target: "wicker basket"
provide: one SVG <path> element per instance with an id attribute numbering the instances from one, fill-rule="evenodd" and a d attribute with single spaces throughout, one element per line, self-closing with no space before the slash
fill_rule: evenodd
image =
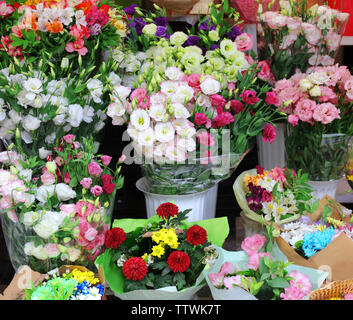
<path id="1" fill-rule="evenodd" d="M 247 174 L 252 175 L 256 175 L 257 171 L 256 169 L 253 169 L 242 172 L 236 179 L 233 185 L 233 190 L 237 201 L 239 205 L 243 212 L 244 216 L 251 220 L 255 221 L 261 224 L 263 223 L 262 215 L 258 214 L 250 209 L 248 205 L 248 203 L 246 199 L 246 194 L 247 192 L 246 187 L 244 183 L 244 178 Z M 297 220 L 300 218 L 300 214 L 296 214 L 289 218 L 281 220 L 282 225 L 283 224 Z"/>
<path id="2" fill-rule="evenodd" d="M 348 279 L 350 280 L 335 281 L 330 283 L 324 287 L 323 288 L 312 291 L 309 297 L 309 300 L 322 300 L 339 299 L 343 299 L 345 294 L 352 293 L 353 293 L 353 279 Z"/>

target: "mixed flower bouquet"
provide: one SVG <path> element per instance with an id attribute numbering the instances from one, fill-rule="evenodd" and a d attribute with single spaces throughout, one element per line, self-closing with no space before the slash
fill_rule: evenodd
<path id="1" fill-rule="evenodd" d="M 37 157 L 25 158 L 10 150 L 1 153 L 0 160 L 4 168 L 0 170 L 0 206 L 2 210 L 1 219 L 10 258 L 15 269 L 22 265 L 29 265 L 33 271 L 45 272 L 63 264 L 71 264 L 88 265 L 92 271 L 94 260 L 102 251 L 106 233 L 110 227 L 115 194 L 123 185 L 123 178 L 120 174 L 120 165 L 113 171 L 109 166 L 112 157 L 105 155 L 95 155 L 95 147 L 92 138 L 76 142 L 74 134 L 66 134 L 52 151 L 45 151 L 46 157 L 45 161 L 38 161 Z"/>
<path id="2" fill-rule="evenodd" d="M 31 289 L 26 289 L 21 300 L 102 300 L 104 293 L 104 285 L 103 280 L 98 275 L 98 277 L 91 271 L 81 266 L 62 266 L 62 267 L 54 269 L 45 274 L 44 279 L 38 284 L 34 285 L 33 283 Z"/>
<path id="3" fill-rule="evenodd" d="M 221 246 L 228 234 L 229 228 L 226 218 L 218 218 L 196 222 L 186 222 L 187 214 L 190 210 L 179 212 L 178 205 L 168 202 L 160 205 L 157 209 L 156 215 L 149 219 L 137 220 L 129 219 L 115 220 L 112 228 L 108 233 L 105 241 L 106 249 L 104 253 L 96 259 L 96 264 L 102 267 L 107 282 L 115 295 L 122 299 L 190 299 L 202 286 L 202 272 L 208 263 L 212 263 L 217 257 L 216 245 Z"/>
<path id="4" fill-rule="evenodd" d="M 8 61 L 7 55 L 21 59 L 39 60 L 38 53 L 44 53 L 47 61 L 51 63 L 55 72 L 59 71 L 62 62 L 73 65 L 73 69 L 78 69 L 77 56 L 81 57 L 84 64 L 87 68 L 100 64 L 102 51 L 116 46 L 120 43 L 119 26 L 119 21 L 123 18 L 120 12 L 105 1 L 86 0 L 72 1 L 58 0 L 60 1 L 27 0 L 12 4 L 2 1 L 1 12 L 2 20 L 1 27 L 3 32 L 1 36 L 1 56 Z"/>
<path id="5" fill-rule="evenodd" d="M 301 171 L 296 172 L 292 169 L 276 167 L 270 170 L 265 170 L 259 166 L 255 169 L 243 172 L 236 180 L 234 186 L 234 190 L 237 200 L 243 211 L 246 217 L 257 222 L 274 223 L 278 225 L 297 220 L 304 214 L 313 210 L 311 193 L 311 188 L 307 183 L 308 179 L 307 174 L 302 174 Z"/>
<path id="6" fill-rule="evenodd" d="M 352 76 L 347 67 L 336 65 L 318 68 L 306 73 L 298 73 L 287 79 L 278 80 L 273 90 L 278 98 L 277 106 L 288 115 L 288 131 L 285 135 L 285 141 L 288 166 L 297 170 L 301 168 L 307 172 L 310 180 L 321 180 L 326 181 L 340 179 L 344 173 L 349 141 L 353 133 L 352 112 Z"/>
<path id="7" fill-rule="evenodd" d="M 315 5 L 308 8 L 307 1 L 280 0 L 271 2 L 267 5 L 262 6 L 262 1 L 259 1 L 258 17 L 259 21 L 258 27 L 259 43 L 259 57 L 268 61 L 276 80 L 292 77 L 298 70 L 305 73 L 309 67 L 321 65 L 326 66 L 333 65 L 336 52 L 340 44 L 348 19 L 348 14 L 331 8 L 325 5 Z"/>
<path id="8" fill-rule="evenodd" d="M 217 270 L 217 272 L 207 272 L 206 278 L 211 290 L 214 299 L 261 300 L 301 300 L 308 296 L 313 289 L 320 287 L 324 279 L 323 273 L 314 271 L 313 269 L 306 268 L 294 265 L 290 262 L 285 261 L 275 258 L 272 254 L 272 239 L 267 240 L 263 235 L 256 234 L 244 239 L 241 245 L 243 251 L 235 252 L 227 252 L 223 250 L 223 256 L 221 256 L 217 268 L 214 266 L 211 271 Z"/>
<path id="9" fill-rule="evenodd" d="M 120 82 L 120 78 L 115 72 L 115 62 L 102 63 L 95 73 L 92 68 L 84 65 L 81 59 L 79 63 L 81 69 L 77 70 L 73 69 L 72 65 L 63 65 L 59 72 L 54 71 L 51 64 L 43 58 L 39 60 L 37 68 L 31 63 L 19 63 L 18 59 L 0 70 L 0 129 L 0 138 L 15 142 L 19 151 L 29 156 L 34 156 L 38 154 L 38 150 L 53 148 L 55 141 L 69 132 L 75 134 L 79 138 L 90 135 L 99 140 L 99 134 L 105 125 L 106 111 L 110 98 L 111 87 Z"/>

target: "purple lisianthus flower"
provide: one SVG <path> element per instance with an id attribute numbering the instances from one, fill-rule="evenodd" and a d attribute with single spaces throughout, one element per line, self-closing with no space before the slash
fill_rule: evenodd
<path id="1" fill-rule="evenodd" d="M 215 25 L 211 22 L 209 22 L 209 19 L 206 19 L 205 21 L 200 24 L 200 29 L 203 31 L 217 30 L 216 29 Z"/>
<path id="2" fill-rule="evenodd" d="M 155 35 L 157 37 L 165 37 L 167 32 L 167 28 L 164 26 L 157 26 L 156 32 Z"/>
<path id="3" fill-rule="evenodd" d="M 138 7 L 137 5 L 133 3 L 134 4 L 132 4 L 129 6 L 123 9 L 126 14 L 130 15 L 134 15 L 136 11 L 135 8 Z"/>
<path id="4" fill-rule="evenodd" d="M 157 26 L 161 26 L 166 27 L 168 24 L 167 18 L 165 17 L 158 17 L 154 19 L 154 21 Z"/>
<path id="5" fill-rule="evenodd" d="M 136 18 L 131 22 L 130 26 L 131 28 L 135 28 L 136 29 L 136 33 L 139 35 L 143 34 L 142 33 L 142 31 L 143 27 L 148 23 L 142 19 L 143 18 L 138 17 Z"/>
<path id="6" fill-rule="evenodd" d="M 199 43 L 200 38 L 197 36 L 189 36 L 187 40 L 185 41 L 184 46 L 192 46 L 197 45 L 198 41 Z"/>
<path id="7" fill-rule="evenodd" d="M 234 26 L 228 34 L 228 38 L 232 40 L 233 42 L 237 36 L 243 33 L 242 32 L 239 28 L 240 27 Z"/>
<path id="8" fill-rule="evenodd" d="M 210 47 L 211 50 L 214 50 L 219 48 L 221 47 L 217 44 L 212 44 Z"/>

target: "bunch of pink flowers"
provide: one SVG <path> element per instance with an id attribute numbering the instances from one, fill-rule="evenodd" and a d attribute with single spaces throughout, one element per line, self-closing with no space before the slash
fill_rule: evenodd
<path id="1" fill-rule="evenodd" d="M 276 94 L 278 98 L 276 106 L 284 112 L 288 114 L 288 121 L 292 126 L 296 126 L 299 120 L 310 124 L 320 123 L 326 125 L 331 123 L 336 119 L 341 119 L 341 107 L 353 101 L 353 78 L 347 67 L 337 65 L 322 67 L 317 67 L 306 73 L 297 73 L 290 78 L 277 81 L 273 90 Z"/>

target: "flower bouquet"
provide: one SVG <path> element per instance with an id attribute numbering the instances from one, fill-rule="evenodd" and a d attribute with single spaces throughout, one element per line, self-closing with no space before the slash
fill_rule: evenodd
<path id="1" fill-rule="evenodd" d="M 296 264 L 313 268 L 329 271 L 329 280 L 342 280 L 351 279 L 353 275 L 349 266 L 353 258 L 351 251 L 353 247 L 352 232 L 351 210 L 347 209 L 331 198 L 326 197 L 321 200 L 317 209 L 314 213 L 307 216 L 303 216 L 301 220 L 283 225 L 279 237 L 275 237 L 279 248 L 288 259 Z"/>
<path id="2" fill-rule="evenodd" d="M 352 279 L 347 279 L 349 280 L 336 281 L 332 282 L 325 286 L 319 289 L 312 291 L 309 297 L 309 300 L 353 300 L 353 286 Z"/>
<path id="3" fill-rule="evenodd" d="M 276 167 L 270 170 L 265 170 L 261 167 L 257 165 L 257 169 L 248 170 L 239 175 L 234 183 L 233 188 L 237 201 L 242 210 L 243 219 L 255 222 L 258 230 L 262 224 L 267 224 L 274 223 L 279 226 L 285 223 L 297 220 L 304 214 L 312 211 L 311 205 L 312 205 L 311 189 L 307 184 L 307 175 L 285 168 Z M 246 231 L 252 233 L 252 230 Z"/>
<path id="4" fill-rule="evenodd" d="M 315 5 L 308 8 L 308 2 L 303 0 L 297 1 L 285 1 L 272 1 L 263 5 L 259 0 L 258 17 L 259 55 L 260 59 L 267 60 L 276 79 L 277 80 L 292 77 L 299 69 L 299 72 L 306 72 L 310 67 L 319 65 L 326 66 L 333 65 L 336 52 L 339 47 L 348 19 L 348 14 L 330 8 L 324 5 Z"/>
<path id="5" fill-rule="evenodd" d="M 4 168 L 0 170 L 0 194 L 1 220 L 10 258 L 15 271 L 22 265 L 29 265 L 32 270 L 44 273 L 63 264 L 79 264 L 94 269 L 94 260 L 102 251 L 106 233 L 110 227 L 115 195 L 116 191 L 122 187 L 123 177 L 119 174 L 121 167 L 117 167 L 115 171 L 108 167 L 112 158 L 105 155 L 95 155 L 95 145 L 91 138 L 76 142 L 74 135 L 69 134 L 64 136 L 53 150 L 48 152 L 47 157 L 44 163 L 35 157 L 27 158 L 20 156 L 14 151 L 5 151 L 0 154 L 0 160 Z"/>
<path id="6" fill-rule="evenodd" d="M 323 181 L 338 180 L 343 177 L 345 164 L 347 159 L 348 145 L 353 133 L 352 112 L 352 98 L 351 94 L 353 77 L 346 66 L 335 65 L 326 67 L 318 67 L 307 73 L 299 73 L 288 79 L 279 80 L 276 84 L 274 90 L 279 100 L 277 106 L 284 112 L 288 114 L 288 129 L 285 133 L 285 143 L 288 166 L 296 170 L 301 169 L 308 174 L 311 181 Z"/>
<path id="7" fill-rule="evenodd" d="M 244 239 L 241 245 L 243 251 L 233 252 L 229 252 L 221 249 L 220 256 L 215 265 L 211 268 L 204 271 L 205 277 L 210 288 L 214 300 L 301 300 L 306 298 L 312 290 L 317 289 L 321 286 L 326 276 L 326 272 L 316 270 L 300 266 L 284 261 L 272 256 L 272 242 L 267 240 L 263 235 L 256 234 Z"/>
<path id="8" fill-rule="evenodd" d="M 1 55 L 4 59 L 9 60 L 6 55 L 20 59 L 31 60 L 39 64 L 43 54 L 46 61 L 56 73 L 60 72 L 62 63 L 69 65 L 75 70 L 81 68 L 76 57 L 80 56 L 86 69 L 98 65 L 101 61 L 101 55 L 102 51 L 116 46 L 120 43 L 119 26 L 118 20 L 122 18 L 121 14 L 106 1 L 93 1 L 89 0 L 69 1 L 62 0 L 51 2 L 40 0 L 28 0 L 10 5 L 3 1 L 2 24 L 6 24 L 4 29 L 2 26 L 1 43 Z"/>
<path id="9" fill-rule="evenodd" d="M 116 296 L 122 299 L 127 299 L 186 300 L 191 299 L 205 283 L 202 271 L 217 257 L 215 245 L 222 246 L 225 239 L 228 235 L 229 229 L 227 218 L 218 218 L 196 222 L 186 222 L 187 214 L 190 210 L 179 212 L 179 207 L 172 203 L 163 203 L 157 209 L 156 215 L 148 219 L 129 219 L 115 220 L 111 229 L 108 233 L 105 241 L 106 251 L 96 259 L 96 264 L 102 267 L 107 283 Z"/>

